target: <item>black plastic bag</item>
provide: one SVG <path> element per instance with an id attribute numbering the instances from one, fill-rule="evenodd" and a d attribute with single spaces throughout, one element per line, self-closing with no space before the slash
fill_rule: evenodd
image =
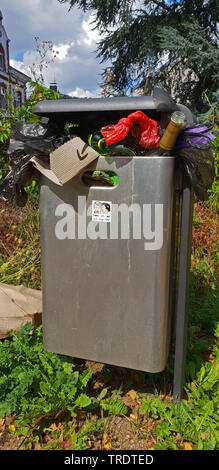
<path id="1" fill-rule="evenodd" d="M 12 157 L 19 154 L 26 155 L 45 156 L 49 156 L 50 153 L 68 140 L 68 136 L 60 136 L 58 127 L 54 125 L 40 123 L 19 123 L 13 124 L 11 134 L 10 142 L 7 153 L 9 157 Z"/>
<path id="2" fill-rule="evenodd" d="M 202 125 L 197 125 L 192 128 L 187 129 L 178 137 L 175 147 L 176 153 L 181 165 L 183 166 L 188 175 L 191 184 L 198 199 L 204 201 L 208 199 L 208 191 L 211 187 L 215 176 L 214 163 L 214 153 L 212 143 L 215 137 L 209 132 L 212 128 L 212 126 Z"/>
<path id="3" fill-rule="evenodd" d="M 27 201 L 28 196 L 24 188 L 25 186 L 29 186 L 36 174 L 36 172 L 33 166 L 29 161 L 32 156 L 27 156 L 23 157 L 18 157 L 13 160 L 12 167 L 11 171 L 7 175 L 3 181 L 0 186 L 0 201 L 9 204 L 13 207 L 24 207 Z"/>
<path id="4" fill-rule="evenodd" d="M 49 154 L 54 150 L 67 141 L 70 138 L 66 136 L 60 136 L 58 127 L 54 124 L 46 124 L 36 122 L 38 123 L 16 123 L 12 125 L 11 137 L 7 153 L 8 154 L 10 171 L 4 179 L 0 186 L 0 201 L 8 204 L 14 207 L 22 207 L 26 204 L 28 196 L 24 188 L 30 185 L 37 173 L 30 160 L 32 156 L 36 156 L 49 163 Z"/>

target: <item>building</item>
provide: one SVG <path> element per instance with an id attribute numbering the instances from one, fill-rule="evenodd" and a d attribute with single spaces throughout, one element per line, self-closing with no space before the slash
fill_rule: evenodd
<path id="1" fill-rule="evenodd" d="M 179 58 L 171 62 L 167 60 L 162 63 L 158 64 L 157 70 L 152 75 L 149 70 L 146 76 L 137 87 L 132 89 L 132 95 L 137 96 L 147 94 L 145 95 L 150 95 L 155 85 L 159 83 L 163 85 L 165 89 L 171 93 L 171 97 L 177 102 L 179 101 L 178 96 L 178 85 L 180 84 L 181 91 L 188 88 L 192 90 L 198 80 L 198 77 L 193 70 L 189 68 L 185 68 L 185 66 Z M 186 105 L 190 105 L 190 103 L 187 99 Z"/>
<path id="2" fill-rule="evenodd" d="M 7 35 L 6 31 L 2 23 L 3 17 L 1 10 L 0 13 L 0 109 L 5 110 L 6 108 L 6 102 L 5 95 L 8 88 L 13 100 L 13 104 L 15 108 L 20 107 L 26 99 L 26 84 L 31 81 L 31 78 L 23 73 L 17 70 L 10 65 L 10 57 L 9 46 L 10 40 Z"/>

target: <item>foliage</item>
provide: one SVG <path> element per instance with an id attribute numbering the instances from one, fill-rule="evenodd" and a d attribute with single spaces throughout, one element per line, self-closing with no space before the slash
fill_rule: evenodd
<path id="1" fill-rule="evenodd" d="M 10 138 L 11 126 L 12 122 L 18 122 L 25 121 L 29 123 L 39 121 L 39 117 L 33 113 L 34 107 L 39 101 L 46 100 L 53 100 L 60 99 L 61 95 L 57 92 L 51 89 L 47 89 L 44 85 L 44 71 L 53 60 L 59 52 L 54 50 L 53 47 L 52 41 L 40 41 L 38 35 L 35 38 L 36 47 L 36 51 L 39 55 L 39 61 L 30 65 L 30 71 L 34 80 L 28 84 L 32 91 L 28 99 L 22 104 L 21 108 L 14 108 L 14 98 L 17 91 L 16 86 L 11 92 L 11 85 L 9 80 L 5 93 L 6 111 L 0 110 L 0 146 L 1 156 L 5 151 L 5 146 Z"/>
<path id="2" fill-rule="evenodd" d="M 181 440 L 192 443 L 192 448 L 199 450 L 208 450 L 219 449 L 218 412 L 218 396 L 219 374 L 219 365 L 216 359 L 211 363 L 207 363 L 201 367 L 196 379 L 187 388 L 188 400 L 181 400 L 180 404 L 166 403 L 162 402 L 157 396 L 153 399 L 149 398 L 143 398 L 142 403 L 142 413 L 152 417 L 157 420 L 156 431 L 158 442 L 153 448 L 157 450 L 178 449 L 179 447 L 178 441 Z M 217 347 L 217 355 L 219 350 Z"/>
<path id="3" fill-rule="evenodd" d="M 37 444 L 45 449 L 85 449 L 91 445 L 90 438 L 102 429 L 107 421 L 119 416 L 126 419 L 130 411 L 123 397 L 119 398 L 109 391 L 113 381 L 112 368 L 107 367 L 102 381 L 110 388 L 103 388 L 99 394 L 92 385 L 92 372 L 88 367 L 75 366 L 72 359 L 44 351 L 42 340 L 42 328 L 34 329 L 29 323 L 19 332 L 12 332 L 9 340 L 5 340 L 0 343 L 0 416 L 15 415 L 15 434 L 23 437 L 23 444 L 30 448 Z M 163 381 L 169 381 L 172 373 L 170 364 L 164 374 L 147 375 L 147 384 L 152 383 L 156 394 L 149 397 L 144 393 L 141 398 L 142 412 L 148 423 L 152 420 L 155 425 L 153 432 L 154 449 L 191 449 L 210 450 L 219 448 L 218 423 L 218 382 L 219 378 L 218 363 L 219 351 L 212 335 L 219 338 L 219 331 L 216 323 L 218 308 L 218 292 L 215 268 L 217 254 L 213 238 L 215 234 L 215 212 L 216 179 L 207 203 L 196 205 L 194 219 L 195 235 L 193 239 L 192 273 L 190 285 L 190 298 L 186 374 L 187 382 L 185 399 L 178 404 L 174 404 L 159 395 L 158 389 Z M 12 246 L 8 253 L 0 261 L 0 270 L 1 282 L 16 284 L 24 284 L 30 287 L 39 287 L 41 282 L 40 267 L 38 185 L 35 180 L 27 190 L 29 194 L 29 205 L 15 213 L 10 209 L 10 234 L 6 233 L 2 242 L 12 236 Z M 33 84 L 33 94 L 16 119 L 26 118 L 30 123 L 37 119 L 33 114 L 34 103 L 42 99 L 58 99 L 58 96 L 38 82 Z M 208 100 L 208 95 L 203 94 L 202 99 L 206 101 L 208 117 L 214 124 L 214 132 L 217 132 L 217 110 L 215 102 Z M 125 2 L 114 3 L 115 10 L 108 10 L 109 18 Z M 66 123 L 65 132 L 69 134 L 74 124 Z M 216 164 L 218 161 L 218 136 L 214 142 L 216 150 Z M 112 92 L 109 80 L 106 84 L 106 96 Z M 6 225 L 7 209 L 0 212 Z M 7 142 L 7 128 L 5 136 Z M 83 412 L 87 413 L 83 419 Z"/>
<path id="4" fill-rule="evenodd" d="M 219 71 L 218 65 L 219 63 L 219 50 L 214 41 L 210 41 L 204 28 L 200 26 L 196 20 L 191 20 L 191 23 L 183 23 L 179 32 L 173 27 L 165 26 L 157 33 L 161 48 L 169 54 L 170 65 L 161 67 L 159 75 L 159 79 L 167 86 L 168 82 L 170 81 L 172 95 L 180 96 L 181 102 L 186 103 L 189 97 L 188 103 L 195 112 L 203 112 L 203 103 L 200 99 L 201 90 L 208 91 L 209 95 L 213 98 L 213 94 L 219 87 L 218 75 Z M 200 79 L 202 82 L 200 88 Z"/>
<path id="5" fill-rule="evenodd" d="M 16 86 L 12 91 L 11 88 L 11 84 L 9 79 L 7 86 L 5 90 L 5 104 L 6 110 L 4 111 L 0 108 L 0 162 L 2 167 L 2 160 L 2 155 L 4 155 L 6 150 L 6 145 L 10 138 L 11 130 L 11 126 L 12 122 L 14 122 L 18 120 L 19 109 L 14 107 L 14 99 L 17 92 Z"/>
<path id="6" fill-rule="evenodd" d="M 31 82 L 29 85 L 32 90 L 32 92 L 28 100 L 23 103 L 21 108 L 15 108 L 8 106 L 6 112 L 0 111 L 0 181 L 5 177 L 8 170 L 8 165 L 7 146 L 10 139 L 11 131 L 11 127 L 12 123 L 24 121 L 28 123 L 38 122 L 41 119 L 34 112 L 34 107 L 39 101 L 46 100 L 53 100 L 60 99 L 61 95 L 57 92 L 53 90 L 48 89 L 41 84 L 37 82 Z M 8 92 L 9 99 L 12 100 L 11 94 Z M 35 188 L 35 182 L 34 185 Z"/>
<path id="7" fill-rule="evenodd" d="M 11 126 L 10 122 L 0 110 L 0 143 L 3 144 L 10 138 Z"/>
<path id="8" fill-rule="evenodd" d="M 128 409 L 124 402 L 121 399 L 117 398 L 109 398 L 111 399 L 101 401 L 100 404 L 101 408 L 106 411 L 108 411 L 109 414 L 120 415 L 126 415 L 128 411 Z"/>
<path id="9" fill-rule="evenodd" d="M 130 408 L 124 401 L 122 388 L 118 399 L 118 390 L 111 390 L 114 380 L 112 368 L 106 366 L 103 380 L 108 388 L 102 388 L 100 392 L 96 393 L 97 377 L 93 377 L 93 389 L 91 371 L 86 367 L 74 366 L 72 359 L 47 352 L 43 349 L 41 328 L 32 331 L 32 326 L 28 325 L 19 332 L 13 332 L 11 338 L 0 343 L 1 362 L 0 367 L 0 410 L 1 416 L 12 412 L 15 416 L 15 434 L 23 437 L 23 448 L 33 448 L 37 445 L 44 449 L 84 449 L 92 445 L 93 436 L 99 436 L 115 417 L 129 419 Z M 192 449 L 209 450 L 218 448 L 218 383 L 219 377 L 218 364 L 219 350 L 217 344 L 213 344 L 213 333 L 218 339 L 219 331 L 216 327 L 218 294 L 217 293 L 215 267 L 216 254 L 212 246 L 208 262 L 203 249 L 204 242 L 193 251 L 192 276 L 190 287 L 190 301 L 187 352 L 187 373 L 186 398 L 177 405 L 168 400 L 168 396 L 161 397 L 159 391 L 163 381 L 172 381 L 172 376 L 167 369 L 163 374 L 147 375 L 143 391 L 151 382 L 155 395 L 142 394 L 139 406 L 142 406 L 140 416 L 145 416 L 147 423 L 154 422 L 154 428 L 144 436 L 145 442 L 153 435 L 153 448 L 164 450 Z M 211 231 L 214 210 L 199 206 L 201 211 L 195 210 L 195 230 L 203 229 L 204 223 Z M 34 278 L 38 278 L 35 261 L 32 266 Z M 145 433 L 145 428 L 138 429 L 139 425 L 136 421 L 136 432 Z M 33 279 L 27 279 L 27 285 L 33 286 Z M 25 219 L 23 225 L 18 225 L 21 232 L 26 224 Z M 210 210 L 209 227 L 206 214 Z M 17 268 L 11 264 L 11 272 Z M 30 242 L 27 237 L 27 251 Z M 86 414 L 83 419 L 83 409 Z"/>
<path id="10" fill-rule="evenodd" d="M 210 207 L 214 207 L 218 210 L 219 192 L 219 106 L 217 103 L 219 103 L 219 90 L 218 93 L 218 100 L 216 104 L 216 102 L 211 102 L 209 98 L 207 93 L 204 91 L 202 94 L 202 98 L 204 106 L 204 112 L 198 115 L 198 123 L 203 124 L 209 123 L 213 127 L 212 132 L 215 137 L 215 141 L 214 139 L 213 144 L 215 155 L 215 162 L 214 166 L 215 170 L 215 177 L 212 186 L 208 191 L 209 195 L 208 201 L 210 205 Z"/>
<path id="11" fill-rule="evenodd" d="M 175 92 L 176 95 L 185 105 L 188 99 L 194 111 L 201 108 L 202 104 L 199 99 L 202 92 L 207 90 L 210 97 L 216 98 L 218 88 L 218 50 L 217 46 L 218 36 L 217 24 L 218 12 L 218 5 L 216 0 L 208 0 L 204 2 L 187 0 L 174 0 L 170 2 L 166 0 L 145 0 L 140 3 L 126 0 L 102 2 L 101 0 L 58 0 L 62 3 L 69 3 L 70 7 L 77 6 L 92 13 L 94 28 L 98 29 L 102 37 L 98 45 L 98 54 L 102 61 L 110 61 L 112 65 L 106 71 L 112 73 L 112 84 L 117 91 L 135 87 L 144 82 L 149 73 L 153 83 L 160 81 Z"/>
<path id="12" fill-rule="evenodd" d="M 1 282 L 16 285 L 23 284 L 28 287 L 37 288 L 41 287 L 41 262 L 40 241 L 39 218 L 39 189 L 37 181 L 33 181 L 31 185 L 25 189 L 28 193 L 28 202 L 24 208 L 12 208 L 2 204 L 0 213 L 1 221 L 5 221 L 1 226 L 1 238 L 0 242 L 2 258 L 4 262 L 0 263 L 0 274 Z"/>
<path id="13" fill-rule="evenodd" d="M 38 82 L 33 82 L 29 83 L 29 85 L 32 90 L 33 90 L 31 94 L 29 99 L 24 103 L 23 104 L 21 109 L 18 114 L 18 120 L 21 121 L 25 118 L 25 121 L 30 123 L 33 122 L 38 122 L 39 120 L 39 116 L 35 115 L 34 112 L 34 107 L 39 101 L 48 100 L 56 100 L 61 98 L 60 94 L 52 89 L 48 89 Z"/>
<path id="14" fill-rule="evenodd" d="M 81 374 L 74 370 L 74 366 L 72 360 L 66 357 L 58 356 L 44 350 L 41 338 L 42 334 L 41 328 L 32 331 L 32 324 L 26 324 L 20 332 L 12 332 L 11 336 L 13 340 L 6 340 L 0 346 L 1 363 L 0 368 L 0 418 L 15 412 L 16 412 L 23 424 L 28 424 L 46 414 L 55 414 L 61 409 L 74 413 L 77 407 L 85 408 L 91 404 L 92 399 L 86 395 L 87 385 L 92 375 L 90 369 L 85 369 Z"/>

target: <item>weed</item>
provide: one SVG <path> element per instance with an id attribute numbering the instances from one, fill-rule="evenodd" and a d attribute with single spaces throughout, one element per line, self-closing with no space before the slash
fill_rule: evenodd
<path id="1" fill-rule="evenodd" d="M 41 327 L 32 331 L 32 324 L 26 324 L 20 332 L 13 332 L 11 336 L 11 340 L 7 340 L 0 344 L 1 365 L 0 366 L 1 377 L 0 382 L 0 418 L 15 413 L 19 416 L 19 422 L 25 424 L 29 424 L 48 415 L 54 415 L 60 410 L 74 412 L 79 407 L 83 408 L 89 406 L 94 400 L 86 395 L 86 389 L 92 374 L 89 369 L 84 370 L 81 374 L 74 370 L 74 366 L 72 360 L 65 357 L 59 356 L 44 350 L 42 343 L 42 331 Z"/>

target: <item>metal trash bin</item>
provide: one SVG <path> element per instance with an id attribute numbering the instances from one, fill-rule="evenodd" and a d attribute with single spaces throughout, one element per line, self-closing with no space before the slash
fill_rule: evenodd
<path id="1" fill-rule="evenodd" d="M 179 238 L 179 214 L 176 218 L 176 177 L 175 158 L 171 156 L 113 157 L 113 161 L 101 156 L 85 170 L 114 171 L 118 176 L 117 187 L 87 186 L 84 182 L 82 173 L 62 186 L 57 186 L 45 177 L 41 177 L 40 211 L 42 258 L 43 308 L 43 326 L 44 346 L 46 350 L 79 358 L 151 372 L 159 372 L 165 368 L 170 346 L 171 321 L 173 306 L 172 298 L 178 270 L 178 257 L 174 255 Z M 133 98 L 77 100 L 62 102 L 42 102 L 35 106 L 35 113 L 53 119 L 61 124 L 65 121 L 79 122 L 86 133 L 118 119 L 137 109 L 141 109 L 150 117 L 158 119 L 169 111 L 164 103 L 160 103 L 150 97 L 137 97 Z M 108 221 L 92 218 L 92 208 L 96 202 L 108 204 L 110 212 Z"/>
<path id="2" fill-rule="evenodd" d="M 114 187 L 86 187 L 80 174 L 68 183 L 60 187 L 45 179 L 41 182 L 41 193 L 40 206 L 42 258 L 44 343 L 46 349 L 54 352 L 96 361 L 152 372 L 158 372 L 164 369 L 169 349 L 170 312 L 168 307 L 169 293 L 169 280 L 172 222 L 174 158 L 170 157 L 154 157 L 115 158 L 112 164 L 108 163 L 104 157 L 100 157 L 97 162 L 87 168 L 114 171 L 119 177 L 118 185 Z M 103 201 L 111 205 L 111 222 L 92 220 L 92 205 L 93 201 Z M 66 219 L 66 225 L 59 232 L 59 225 L 64 225 Z M 152 239 L 151 231 L 155 232 L 155 240 Z M 97 236 L 95 240 L 95 228 Z"/>

